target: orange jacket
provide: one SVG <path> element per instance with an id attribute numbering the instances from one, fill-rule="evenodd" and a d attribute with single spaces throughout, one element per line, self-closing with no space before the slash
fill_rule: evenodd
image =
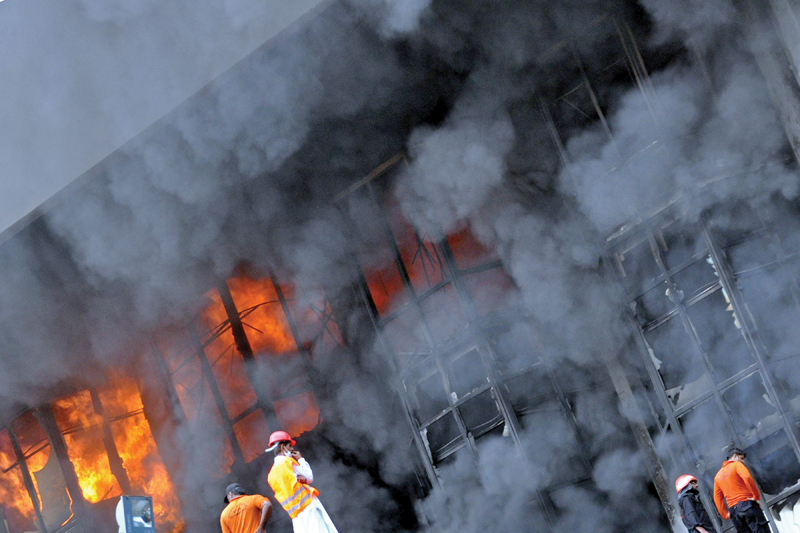
<path id="1" fill-rule="evenodd" d="M 256 530 L 261 520 L 262 510 L 262 506 L 268 499 L 260 495 L 245 495 L 234 497 L 223 511 L 220 518 L 220 525 L 223 533 L 251 533 Z"/>
<path id="2" fill-rule="evenodd" d="M 720 515 L 725 519 L 729 519 L 728 510 L 738 503 L 747 500 L 760 501 L 760 494 L 755 482 L 746 466 L 742 462 L 729 460 L 724 462 L 714 480 L 714 501 Z"/>
<path id="3" fill-rule="evenodd" d="M 310 505 L 314 496 L 318 496 L 319 492 L 315 488 L 298 482 L 294 470 L 294 466 L 299 464 L 294 458 L 287 458 L 275 463 L 272 467 L 268 475 L 268 483 L 273 490 L 278 501 L 291 517 L 293 519 L 309 505 Z"/>

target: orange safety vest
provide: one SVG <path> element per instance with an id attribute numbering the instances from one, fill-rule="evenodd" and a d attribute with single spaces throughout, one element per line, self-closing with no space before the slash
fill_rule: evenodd
<path id="1" fill-rule="evenodd" d="M 276 498 L 292 519 L 310 505 L 313 497 L 319 495 L 318 490 L 308 485 L 302 484 L 297 481 L 293 467 L 300 464 L 295 459 L 286 457 L 288 458 L 273 465 L 268 475 L 268 483 L 273 490 Z"/>

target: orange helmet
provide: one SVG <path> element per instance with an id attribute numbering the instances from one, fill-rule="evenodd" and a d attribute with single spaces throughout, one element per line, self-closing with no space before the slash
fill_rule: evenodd
<path id="1" fill-rule="evenodd" d="M 276 431 L 271 434 L 269 438 L 269 447 L 266 451 L 268 452 L 274 450 L 278 443 L 287 441 L 291 443 L 292 446 L 296 445 L 296 441 L 285 431 Z"/>
<path id="2" fill-rule="evenodd" d="M 676 491 L 679 493 L 687 486 L 692 482 L 696 482 L 698 480 L 694 476 L 690 475 L 683 475 L 676 479 L 675 485 Z"/>

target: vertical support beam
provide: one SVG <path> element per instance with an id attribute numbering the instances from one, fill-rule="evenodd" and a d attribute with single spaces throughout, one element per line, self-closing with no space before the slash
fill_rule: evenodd
<path id="1" fill-rule="evenodd" d="M 116 446 L 108 418 L 105 415 L 104 409 L 98 393 L 94 387 L 89 389 L 94 410 L 102 419 L 103 441 L 108 457 L 110 469 L 118 481 L 123 492 L 127 494 L 131 493 L 132 487 L 121 457 Z"/>
<path id="2" fill-rule="evenodd" d="M 175 423 L 180 424 L 186 421 L 186 415 L 182 405 L 169 368 L 164 356 L 158 347 L 152 336 L 150 339 L 152 358 L 155 361 L 159 376 L 166 391 L 171 409 L 170 413 Z"/>
<path id="3" fill-rule="evenodd" d="M 22 450 L 18 440 L 11 426 L 7 428 L 12 447 L 17 457 L 24 483 L 31 499 L 36 519 L 38 530 L 42 533 L 47 533 L 47 531 L 39 503 L 39 499 L 32 476 L 28 467 Z"/>
<path id="4" fill-rule="evenodd" d="M 69 458 L 67 446 L 62 434 L 59 430 L 50 406 L 46 405 L 38 408 L 34 411 L 51 444 L 52 450 L 56 455 L 72 504 L 72 511 L 76 518 L 86 530 L 91 530 L 93 525 L 88 522 L 87 504 L 82 492 L 77 475 Z"/>
<path id="5" fill-rule="evenodd" d="M 244 460 L 243 453 L 236 437 L 224 400 L 217 384 L 203 347 L 194 325 L 190 324 L 188 329 L 195 348 L 196 354 L 200 362 L 203 376 L 208 384 L 224 426 L 235 457 L 234 464 L 244 464 Z"/>
<path id="6" fill-rule="evenodd" d="M 685 529 L 680 518 L 680 513 L 673 503 L 672 493 L 669 482 L 646 425 L 639 409 L 627 378 L 619 362 L 613 359 L 606 363 L 607 368 L 613 384 L 622 406 L 623 415 L 627 418 L 639 446 L 646 458 L 645 462 L 657 492 L 674 532 L 679 532 Z"/>
<path id="7" fill-rule="evenodd" d="M 221 281 L 218 285 L 218 291 L 228 316 L 236 346 L 244 361 L 245 370 L 256 395 L 257 401 L 266 419 L 268 427 L 273 431 L 282 426 L 275 412 L 271 396 L 255 372 L 255 358 L 238 311 L 226 281 Z"/>

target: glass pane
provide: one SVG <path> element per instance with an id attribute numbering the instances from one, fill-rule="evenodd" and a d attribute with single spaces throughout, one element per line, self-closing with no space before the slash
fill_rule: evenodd
<path id="1" fill-rule="evenodd" d="M 656 239 L 662 249 L 667 268 L 672 269 L 676 268 L 696 257 L 705 253 L 706 248 L 701 234 L 698 228 L 694 225 L 685 225 L 679 221 L 672 221 L 663 227 L 661 231 L 656 233 Z"/>
<path id="2" fill-rule="evenodd" d="M 399 248 L 401 257 L 412 284 L 418 294 L 432 287 L 447 277 L 443 256 L 439 248 L 428 231 L 420 227 L 414 228 L 406 219 L 399 206 L 395 203 L 386 203 L 385 210 L 389 219 L 393 234 Z M 418 222 L 424 219 L 420 216 Z"/>
<path id="3" fill-rule="evenodd" d="M 752 470 L 755 478 L 765 493 L 772 495 L 776 495 L 787 488 L 794 485 L 800 478 L 800 464 L 783 429 L 776 433 L 767 437 L 746 449 L 747 455 L 746 463 Z"/>
<path id="4" fill-rule="evenodd" d="M 731 443 L 733 439 L 729 433 L 725 421 L 725 415 L 719 408 L 714 400 L 710 399 L 692 409 L 679 419 L 690 446 L 698 463 L 708 468 L 718 466 L 724 458 L 725 450 Z"/>
<path id="5" fill-rule="evenodd" d="M 675 309 L 675 305 L 669 297 L 669 291 L 667 282 L 662 282 L 654 288 L 648 291 L 633 302 L 633 308 L 635 317 L 640 326 L 648 324 L 666 315 Z"/>
<path id="6" fill-rule="evenodd" d="M 514 409 L 519 415 L 534 410 L 546 401 L 555 398 L 555 391 L 549 378 L 544 370 L 543 365 L 538 365 L 534 369 L 504 382 L 502 387 Z"/>
<path id="7" fill-rule="evenodd" d="M 385 316 L 409 302 L 409 296 L 400 273 L 395 262 L 394 253 L 383 238 L 379 243 L 367 252 L 362 253 L 359 258 L 371 296 L 380 315 Z"/>
<path id="8" fill-rule="evenodd" d="M 419 313 L 416 309 L 408 309 L 390 322 L 384 325 L 384 330 L 385 336 L 390 346 L 394 351 L 401 368 L 405 368 L 413 359 L 415 355 L 427 352 L 428 342 L 427 342 Z"/>
<path id="9" fill-rule="evenodd" d="M 617 255 L 623 274 L 623 283 L 630 294 L 635 296 L 641 294 L 647 287 L 652 285 L 661 272 L 656 262 L 654 254 L 649 242 L 644 236 L 641 236 L 639 241 L 627 248 L 617 250 Z"/>
<path id="10" fill-rule="evenodd" d="M 781 399 L 784 405 L 792 414 L 796 416 L 800 415 L 800 373 L 797 372 L 798 365 L 800 365 L 800 356 L 795 356 L 770 364 L 768 368 L 777 393 Z"/>
<path id="11" fill-rule="evenodd" d="M 466 351 L 461 352 L 448 358 L 450 373 L 450 390 L 460 397 L 488 383 L 488 375 L 477 348 L 474 347 Z"/>
<path id="12" fill-rule="evenodd" d="M 697 381 L 705 372 L 704 364 L 693 340 L 686 330 L 679 316 L 672 318 L 657 328 L 644 333 L 652 352 L 653 361 L 664 383 L 665 389 L 673 389 Z"/>
<path id="13" fill-rule="evenodd" d="M 413 384 L 406 384 L 409 389 L 415 402 L 415 412 L 420 423 L 424 423 L 433 418 L 449 407 L 448 399 L 444 387 L 441 374 L 437 371 L 433 371 L 428 375 L 423 377 Z"/>
<path id="14" fill-rule="evenodd" d="M 268 441 L 270 432 L 263 412 L 260 408 L 255 410 L 236 423 L 233 428 L 238 442 L 243 454 L 244 460 L 247 463 L 263 454 L 265 447 L 264 443 Z"/>
<path id="15" fill-rule="evenodd" d="M 462 310 L 458 295 L 452 284 L 448 283 L 445 287 L 441 288 L 421 302 L 422 311 L 429 329 L 436 343 L 442 343 L 458 331 L 466 328 L 467 320 Z"/>
<path id="16" fill-rule="evenodd" d="M 498 409 L 491 390 L 487 390 L 458 407 L 460 413 L 467 429 L 476 438 L 486 433 L 490 430 L 499 425 L 503 426 L 503 418 Z"/>
<path id="17" fill-rule="evenodd" d="M 727 257 L 736 275 L 743 274 L 763 266 L 777 261 L 777 257 L 766 235 L 762 234 L 756 237 L 752 237 L 742 242 L 729 247 L 725 251 Z"/>
<path id="18" fill-rule="evenodd" d="M 716 271 L 707 258 L 703 258 L 693 263 L 682 270 L 672 275 L 672 280 L 683 294 L 683 299 L 687 300 L 703 289 L 719 281 Z"/>
<path id="19" fill-rule="evenodd" d="M 75 470 L 84 498 L 91 503 L 119 496 L 123 493 L 117 479 L 111 470 L 107 451 L 104 444 L 104 434 L 101 417 L 95 412 L 89 391 L 84 391 L 55 401 L 51 406 L 58 427 L 64 437 L 70 459 Z"/>
<path id="20" fill-rule="evenodd" d="M 344 339 L 341 332 L 340 325 L 329 302 L 323 292 L 316 294 L 304 294 L 296 297 L 288 302 L 296 325 L 299 331 L 300 341 L 307 348 L 329 352 L 344 345 Z"/>
<path id="21" fill-rule="evenodd" d="M 766 391 L 759 374 L 753 374 L 725 391 L 722 396 L 729 409 L 736 430 L 739 435 L 747 439 L 756 437 L 760 432 L 768 431 L 781 423 L 776 410 L 768 401 Z"/>
<path id="22" fill-rule="evenodd" d="M 778 360 L 800 354 L 800 330 L 797 326 L 800 322 L 800 308 L 792 288 L 793 280 L 789 279 L 779 267 L 771 267 L 759 273 L 759 275 L 746 277 L 738 281 L 748 308 L 757 326 L 757 338 L 765 350 L 765 354 L 769 359 Z"/>
<path id="23" fill-rule="evenodd" d="M 297 347 L 271 279 L 267 278 L 257 280 L 245 276 L 229 279 L 227 283 L 253 352 L 280 353 L 296 351 Z M 289 299 L 293 298 L 293 290 L 291 286 L 282 287 L 285 297 Z"/>
<path id="24" fill-rule="evenodd" d="M 457 423 L 452 413 L 449 413 L 423 430 L 433 456 L 434 462 L 436 462 L 444 455 L 461 445 L 463 442 Z"/>
<path id="25" fill-rule="evenodd" d="M 714 367 L 714 376 L 717 381 L 721 381 L 752 365 L 755 361 L 746 343 L 730 306 L 720 290 L 704 298 L 688 309 L 688 314 L 703 348 Z"/>

